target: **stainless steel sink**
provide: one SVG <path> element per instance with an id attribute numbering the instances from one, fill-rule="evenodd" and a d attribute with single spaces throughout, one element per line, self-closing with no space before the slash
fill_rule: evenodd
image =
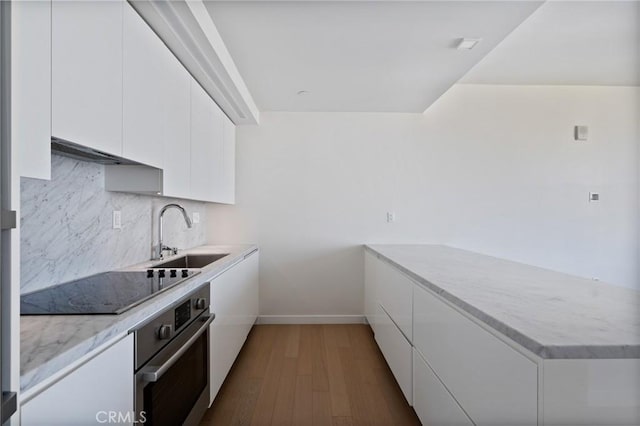
<path id="1" fill-rule="evenodd" d="M 188 254 L 184 256 L 161 263 L 151 267 L 151 269 L 160 268 L 173 268 L 177 269 L 196 268 L 202 268 L 214 262 L 227 256 L 230 253 L 222 253 L 218 254 Z"/>

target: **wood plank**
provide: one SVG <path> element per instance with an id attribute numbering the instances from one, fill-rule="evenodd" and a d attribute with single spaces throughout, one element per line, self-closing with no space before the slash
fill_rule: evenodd
<path id="1" fill-rule="evenodd" d="M 300 325 L 287 325 L 287 340 L 285 352 L 285 357 L 291 357 L 296 358 L 298 357 L 300 341 Z"/>
<path id="2" fill-rule="evenodd" d="M 339 417 L 333 417 L 333 426 L 350 426 L 354 425 L 354 424 L 351 417 L 347 417 L 343 416 L 341 417 L 337 416 Z"/>
<path id="3" fill-rule="evenodd" d="M 321 391 L 328 392 L 329 388 L 326 365 L 326 360 L 324 338 L 322 327 L 323 326 L 317 325 L 310 326 L 312 353 L 312 383 L 314 391 Z"/>
<path id="4" fill-rule="evenodd" d="M 311 375 L 298 375 L 296 378 L 296 383 L 293 413 L 293 424 L 297 426 L 311 426 L 313 423 L 313 400 L 312 377 Z"/>
<path id="5" fill-rule="evenodd" d="M 261 389 L 262 379 L 249 378 L 242 384 L 243 388 L 240 392 L 236 393 L 237 399 L 235 400 L 236 406 L 231 423 L 235 426 L 246 426 L 250 425 L 259 395 Z M 224 424 L 226 420 L 224 422 L 212 423 L 213 424 Z"/>
<path id="6" fill-rule="evenodd" d="M 292 424 L 296 382 L 297 358 L 285 357 L 277 392 L 272 420 L 271 424 L 286 426 Z"/>
<path id="7" fill-rule="evenodd" d="M 311 326 L 307 325 L 300 326 L 300 338 L 298 358 L 298 367 L 297 374 L 301 376 L 312 375 L 312 330 Z"/>
<path id="8" fill-rule="evenodd" d="M 278 388 L 285 358 L 284 356 L 286 341 L 286 328 L 275 328 L 276 332 L 268 364 L 267 364 L 261 389 L 252 418 L 251 424 L 257 426 L 270 425 L 272 418 L 275 405 Z"/>
<path id="9" fill-rule="evenodd" d="M 351 416 L 351 407 L 349 395 L 346 385 L 344 372 L 340 358 L 340 348 L 349 347 L 348 334 L 338 332 L 338 328 L 332 325 L 323 327 L 324 333 L 327 374 L 329 385 L 331 404 L 331 411 L 333 416 Z"/>
<path id="10" fill-rule="evenodd" d="M 410 407 L 405 398 L 391 371 L 385 362 L 381 352 L 380 357 L 379 367 L 374 369 L 379 388 L 382 392 L 388 407 L 389 413 L 394 424 L 405 425 L 414 425 L 419 426 L 420 422 L 417 417 L 412 407 Z"/>
<path id="11" fill-rule="evenodd" d="M 356 360 L 350 348 L 340 348 L 340 355 L 342 364 L 344 369 L 347 388 L 351 403 L 351 411 L 354 424 L 379 425 L 383 426 L 393 424 L 384 396 L 377 385 L 369 384 L 365 384 L 361 378 L 356 365 L 365 361 L 361 360 Z"/>
<path id="12" fill-rule="evenodd" d="M 278 327 L 273 325 L 255 325 L 250 334 L 249 345 L 247 345 L 251 360 L 247 375 L 252 378 L 263 378 L 266 373 L 272 350 L 275 343 Z"/>
<path id="13" fill-rule="evenodd" d="M 314 392 L 312 398 L 313 426 L 332 426 L 333 422 L 331 412 L 331 400 L 329 392 Z"/>

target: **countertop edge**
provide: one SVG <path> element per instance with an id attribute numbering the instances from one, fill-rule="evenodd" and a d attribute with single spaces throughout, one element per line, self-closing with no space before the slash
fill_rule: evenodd
<path id="1" fill-rule="evenodd" d="M 561 359 L 640 359 L 640 347 L 628 345 L 544 345 L 457 297 L 397 262 L 378 251 L 369 244 L 363 244 L 364 249 L 375 255 L 379 259 L 398 269 L 416 282 L 467 313 L 477 320 L 483 323 L 510 340 L 521 346 L 528 351 L 544 360 Z"/>

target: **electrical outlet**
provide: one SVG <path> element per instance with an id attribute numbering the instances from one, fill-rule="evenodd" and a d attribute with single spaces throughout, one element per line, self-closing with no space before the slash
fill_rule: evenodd
<path id="1" fill-rule="evenodd" d="M 113 229 L 122 229 L 121 215 L 121 211 L 117 210 L 114 210 L 113 213 L 113 217 L 112 215 L 113 221 L 112 220 L 113 225 Z"/>
<path id="2" fill-rule="evenodd" d="M 196 224 L 200 223 L 200 216 L 198 212 L 193 212 L 193 218 L 192 220 L 194 224 Z"/>
<path id="3" fill-rule="evenodd" d="M 387 221 L 388 223 L 392 223 L 395 222 L 395 213 L 393 212 L 387 212 Z"/>

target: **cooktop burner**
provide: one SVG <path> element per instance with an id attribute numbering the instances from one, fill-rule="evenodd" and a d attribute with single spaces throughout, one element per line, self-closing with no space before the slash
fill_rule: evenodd
<path id="1" fill-rule="evenodd" d="M 107 272 L 79 279 L 52 287 L 30 293 L 21 296 L 21 315 L 58 315 L 81 314 L 119 314 L 176 285 L 199 272 L 195 270 L 153 270 L 144 271 L 127 271 Z"/>

